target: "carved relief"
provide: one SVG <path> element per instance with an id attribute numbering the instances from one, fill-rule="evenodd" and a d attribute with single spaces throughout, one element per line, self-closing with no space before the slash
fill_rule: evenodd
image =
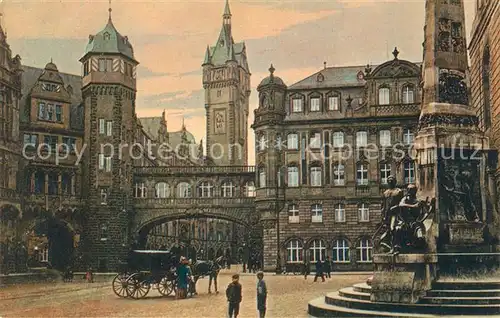
<path id="1" fill-rule="evenodd" d="M 215 111 L 215 123 L 214 125 L 216 134 L 221 134 L 225 133 L 226 128 L 225 117 L 225 110 L 219 110 Z"/>
<path id="2" fill-rule="evenodd" d="M 455 104 L 468 105 L 468 94 L 467 85 L 465 81 L 465 74 L 457 71 L 449 70 L 445 69 L 441 69 L 439 76 L 439 102 Z"/>
<path id="3" fill-rule="evenodd" d="M 445 52 L 449 52 L 450 50 L 450 38 L 451 26 L 451 22 L 449 19 L 441 18 L 440 17 L 438 25 L 439 29 L 438 36 L 438 40 L 437 49 L 440 51 Z"/>

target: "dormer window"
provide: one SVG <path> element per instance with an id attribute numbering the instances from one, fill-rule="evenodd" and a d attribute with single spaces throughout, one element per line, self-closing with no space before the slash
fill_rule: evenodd
<path id="1" fill-rule="evenodd" d="M 224 42 L 225 43 L 223 39 L 221 39 L 219 43 L 221 47 L 224 46 Z"/>
<path id="2" fill-rule="evenodd" d="M 105 32 L 103 36 L 104 40 L 110 40 L 110 34 L 107 32 Z"/>

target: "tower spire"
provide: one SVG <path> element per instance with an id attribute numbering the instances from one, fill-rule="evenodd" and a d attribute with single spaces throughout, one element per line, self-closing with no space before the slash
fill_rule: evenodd
<path id="1" fill-rule="evenodd" d="M 229 0 L 226 0 L 224 12 L 223 17 L 226 18 L 226 17 L 229 18 L 231 17 L 231 13 L 229 4 Z"/>
<path id="2" fill-rule="evenodd" d="M 109 18 L 109 22 L 111 22 L 112 18 L 112 9 L 111 0 L 109 0 L 109 5 L 108 10 L 109 16 L 108 20 Z"/>

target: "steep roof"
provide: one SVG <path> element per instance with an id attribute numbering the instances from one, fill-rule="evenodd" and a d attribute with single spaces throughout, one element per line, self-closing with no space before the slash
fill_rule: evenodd
<path id="1" fill-rule="evenodd" d="M 149 136 L 152 140 L 157 140 L 158 138 L 158 132 L 161 126 L 163 119 L 162 117 L 140 117 L 139 120 L 143 128 L 143 129 Z"/>
<path id="2" fill-rule="evenodd" d="M 70 122 L 71 128 L 78 129 L 84 129 L 83 117 L 80 109 L 83 101 L 81 93 L 82 83 L 82 76 L 58 72 L 63 82 L 65 87 L 71 86 L 71 107 Z M 20 122 L 26 123 L 29 121 L 28 114 L 25 107 L 29 107 L 28 100 L 30 97 L 30 92 L 38 80 L 44 72 L 44 68 L 39 68 L 21 65 L 23 71 L 22 78 L 22 96 L 20 102 L 21 111 L 20 112 Z"/>
<path id="3" fill-rule="evenodd" d="M 316 88 L 339 87 L 348 87 L 365 86 L 365 80 L 357 78 L 360 72 L 364 73 L 365 66 L 343 66 L 341 67 L 330 67 L 323 69 L 288 87 L 290 89 L 307 89 Z M 323 80 L 318 80 L 320 76 Z"/>
<path id="4" fill-rule="evenodd" d="M 89 53 L 104 53 L 121 54 L 135 61 L 134 55 L 133 48 L 127 37 L 120 34 L 114 26 L 110 17 L 104 29 L 95 35 L 89 35 L 89 41 L 86 47 L 85 54 L 86 55 Z"/>

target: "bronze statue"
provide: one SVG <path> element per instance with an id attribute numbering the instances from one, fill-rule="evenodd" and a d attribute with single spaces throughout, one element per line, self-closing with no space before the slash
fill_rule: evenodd
<path id="1" fill-rule="evenodd" d="M 432 199 L 430 203 L 427 197 L 426 201 L 418 200 L 416 195 L 417 193 L 417 188 L 413 183 L 407 186 L 407 194 L 403 198 L 399 204 L 399 213 L 394 230 L 395 243 L 394 248 L 394 254 L 398 254 L 402 247 L 415 250 L 425 248 L 425 227 L 423 223 L 431 213 L 433 213 L 435 205 L 435 199 Z"/>
<path id="2" fill-rule="evenodd" d="M 395 177 L 391 175 L 387 179 L 388 184 L 388 188 L 383 194 L 382 208 L 381 211 L 383 220 L 380 228 L 384 228 L 384 232 L 380 238 L 380 245 L 386 249 L 391 253 L 394 251 L 395 244 L 394 239 L 394 225 L 395 227 L 400 202 L 403 197 L 403 191 L 396 187 L 396 181 Z"/>

